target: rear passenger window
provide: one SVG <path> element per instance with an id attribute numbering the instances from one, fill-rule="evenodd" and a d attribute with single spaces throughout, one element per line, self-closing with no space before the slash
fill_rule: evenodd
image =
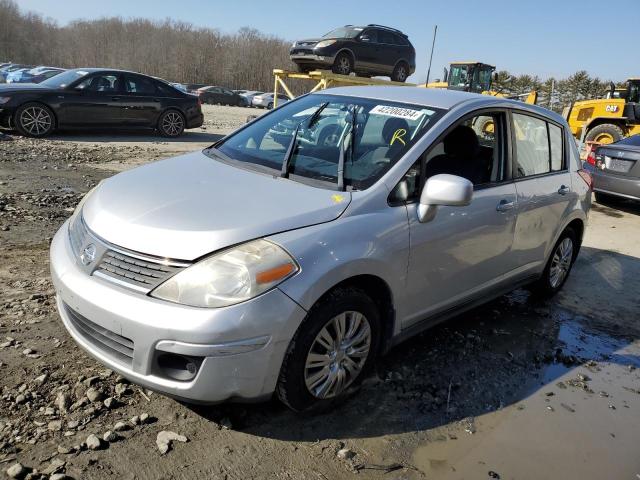
<path id="1" fill-rule="evenodd" d="M 514 113 L 513 118 L 517 159 L 516 170 L 515 177 L 523 177 L 547 173 L 550 171 L 550 160 L 549 139 L 547 131 L 547 122 L 533 117 Z"/>
<path id="2" fill-rule="evenodd" d="M 125 83 L 127 92 L 142 95 L 156 95 L 156 87 L 153 81 L 143 77 L 131 76 L 127 75 Z"/>
<path id="3" fill-rule="evenodd" d="M 551 171 L 558 171 L 564 169 L 563 162 L 563 153 L 562 130 L 558 127 L 552 124 L 548 124 L 549 128 L 549 133 L 551 152 Z"/>

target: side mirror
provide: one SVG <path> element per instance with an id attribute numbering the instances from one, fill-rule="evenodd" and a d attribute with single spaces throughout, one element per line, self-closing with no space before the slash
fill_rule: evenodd
<path id="1" fill-rule="evenodd" d="M 370 38 L 368 35 L 362 35 L 359 37 L 360 41 L 365 42 L 370 42 L 371 39 Z"/>
<path id="2" fill-rule="evenodd" d="M 438 205 L 449 206 L 465 206 L 471 203 L 473 195 L 473 184 L 468 179 L 454 175 L 444 174 L 439 174 L 428 179 L 422 191 L 417 211 L 419 222 L 424 223 L 430 221 L 435 217 Z"/>

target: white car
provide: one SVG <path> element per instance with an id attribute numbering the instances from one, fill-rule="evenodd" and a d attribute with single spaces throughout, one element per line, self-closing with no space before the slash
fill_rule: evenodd
<path id="1" fill-rule="evenodd" d="M 255 107 L 271 109 L 274 107 L 274 104 L 281 104 L 286 102 L 290 100 L 288 96 L 284 94 L 278 94 L 277 98 L 277 102 L 274 102 L 274 93 L 270 92 L 271 93 L 264 93 L 253 97 L 251 105 Z"/>

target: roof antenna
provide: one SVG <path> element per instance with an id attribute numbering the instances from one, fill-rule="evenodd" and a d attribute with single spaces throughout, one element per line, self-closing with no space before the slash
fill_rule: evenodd
<path id="1" fill-rule="evenodd" d="M 426 88 L 428 84 L 429 83 L 430 73 L 432 61 L 433 53 L 436 39 L 437 31 L 438 26 L 436 24 L 434 27 L 434 31 L 432 45 L 430 56 L 425 85 Z"/>

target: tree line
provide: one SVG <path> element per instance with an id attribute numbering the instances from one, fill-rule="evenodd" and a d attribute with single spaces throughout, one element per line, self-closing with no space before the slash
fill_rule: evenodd
<path id="1" fill-rule="evenodd" d="M 11 61 L 35 65 L 44 64 L 69 68 L 96 66 L 132 70 L 163 78 L 173 82 L 221 85 L 236 89 L 273 91 L 272 69 L 276 68 L 295 69 L 288 55 L 290 42 L 278 37 L 264 34 L 254 29 L 244 27 L 234 34 L 225 34 L 213 28 L 200 28 L 188 23 L 168 19 L 160 22 L 141 18 L 125 19 L 117 17 L 92 20 L 77 20 L 63 26 L 32 12 L 22 12 L 13 0 L 0 0 L 0 61 Z M 609 81 L 590 76 L 586 71 L 579 71 L 569 77 L 560 79 L 550 78 L 543 80 L 536 75 L 513 75 L 503 69 L 497 73 L 493 89 L 509 95 L 525 94 L 534 89 L 539 92 L 538 104 L 558 111 L 575 100 L 602 97 L 609 86 Z M 298 82 L 292 86 L 293 93 L 302 93 L 306 86 Z"/>

